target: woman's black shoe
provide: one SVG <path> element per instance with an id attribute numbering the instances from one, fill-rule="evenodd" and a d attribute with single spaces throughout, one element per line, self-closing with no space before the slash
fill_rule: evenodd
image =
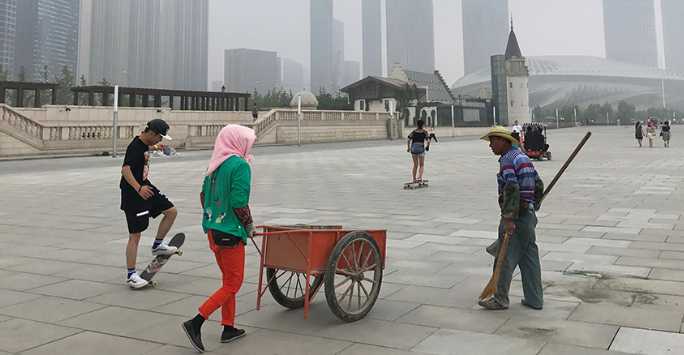
<path id="1" fill-rule="evenodd" d="M 244 336 L 246 331 L 242 329 L 238 329 L 231 326 L 224 326 L 224 328 L 223 332 L 221 336 L 221 343 L 228 343 L 238 339 Z"/>
<path id="2" fill-rule="evenodd" d="M 196 326 L 192 320 L 182 323 L 182 327 L 189 339 L 194 348 L 200 353 L 205 351 L 203 344 L 202 344 L 200 328 Z"/>

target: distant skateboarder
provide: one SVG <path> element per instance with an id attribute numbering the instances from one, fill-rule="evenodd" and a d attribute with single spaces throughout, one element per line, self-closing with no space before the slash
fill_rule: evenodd
<path id="1" fill-rule="evenodd" d="M 122 177 L 120 182 L 121 196 L 121 209 L 125 213 L 129 234 L 129 238 L 126 250 L 127 274 L 126 284 L 135 289 L 146 287 L 148 282 L 140 277 L 135 268 L 137 256 L 137 251 L 141 235 L 149 226 L 149 217 L 155 218 L 161 214 L 163 214 L 152 249 L 152 255 L 172 255 L 177 251 L 177 247 L 169 246 L 162 241 L 173 224 L 177 215 L 177 211 L 173 204 L 148 180 L 149 170 L 150 147 L 162 141 L 163 138 L 171 139 L 167 134 L 169 126 L 166 122 L 160 119 L 155 119 L 148 122 L 143 132 L 136 136 L 128 146 L 121 171 Z"/>
<path id="2" fill-rule="evenodd" d="M 429 150 L 430 140 L 431 138 L 429 133 L 424 128 L 424 120 L 419 120 L 416 122 L 417 128 L 409 134 L 407 144 L 407 152 L 411 153 L 413 162 L 412 173 L 413 183 L 417 183 L 423 180 L 422 179 L 424 170 L 425 150 Z"/>

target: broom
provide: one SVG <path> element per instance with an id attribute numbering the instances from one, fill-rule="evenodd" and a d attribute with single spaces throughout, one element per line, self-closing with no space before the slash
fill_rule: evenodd
<path id="1" fill-rule="evenodd" d="M 480 295 L 479 299 L 482 300 L 486 299 L 494 295 L 496 291 L 496 286 L 500 276 L 502 266 L 506 256 L 510 237 L 510 233 L 504 232 L 503 239 L 498 251 L 494 271 L 489 281 Z M 549 185 L 545 190 L 542 196 L 538 202 L 540 204 L 549 193 L 556 183 L 585 144 L 591 135 L 591 132 L 587 132 L 586 134 L 561 168 L 555 176 Z"/>

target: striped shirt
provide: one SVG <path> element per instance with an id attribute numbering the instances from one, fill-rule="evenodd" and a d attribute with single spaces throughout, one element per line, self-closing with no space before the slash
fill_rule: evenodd
<path id="1" fill-rule="evenodd" d="M 504 187 L 508 184 L 514 184 L 519 186 L 520 196 L 521 200 L 531 203 L 535 203 L 535 181 L 537 173 L 532 163 L 526 154 L 516 148 L 512 148 L 500 157 L 499 161 L 500 165 L 500 170 L 497 175 L 498 189 L 499 195 L 503 194 Z"/>

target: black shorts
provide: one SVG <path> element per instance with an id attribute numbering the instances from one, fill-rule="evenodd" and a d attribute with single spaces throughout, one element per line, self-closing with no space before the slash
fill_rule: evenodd
<path id="1" fill-rule="evenodd" d="M 128 210 L 124 210 L 126 217 L 128 228 L 130 234 L 143 232 L 149 227 L 149 218 L 155 218 L 165 211 L 174 207 L 173 203 L 168 200 L 165 195 L 161 194 L 158 190 L 155 189 L 155 194 L 144 202 L 143 206 L 135 209 Z"/>

